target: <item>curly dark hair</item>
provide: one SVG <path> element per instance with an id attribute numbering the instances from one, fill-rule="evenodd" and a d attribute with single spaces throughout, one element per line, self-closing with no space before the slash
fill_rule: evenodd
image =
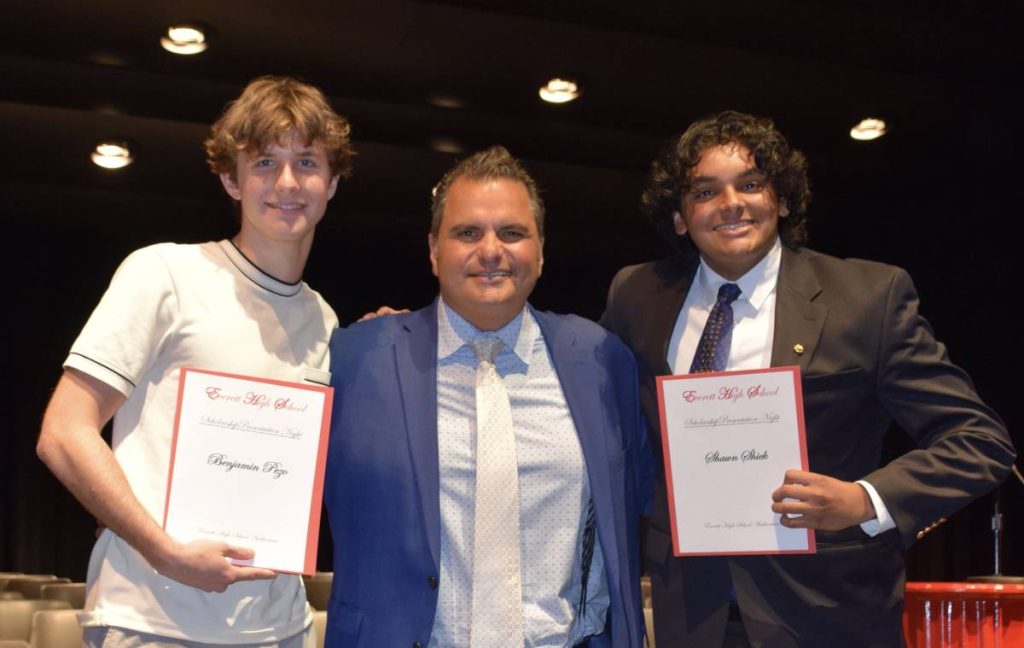
<path id="1" fill-rule="evenodd" d="M 674 249 L 694 253 L 695 248 L 689 235 L 679 236 L 674 229 L 673 214 L 681 209 L 681 198 L 691 189 L 691 171 L 699 162 L 702 153 L 711 146 L 739 143 L 751 151 L 757 168 L 766 174 L 769 182 L 781 204 L 788 208 L 789 214 L 778 222 L 781 241 L 792 249 L 802 246 L 807 241 L 806 210 L 811 197 L 805 156 L 798 150 L 791 149 L 785 138 L 775 127 L 771 120 L 733 111 L 727 111 L 695 121 L 682 135 L 670 139 L 653 164 L 648 182 L 641 198 L 641 209 L 652 222 L 659 233 Z"/>

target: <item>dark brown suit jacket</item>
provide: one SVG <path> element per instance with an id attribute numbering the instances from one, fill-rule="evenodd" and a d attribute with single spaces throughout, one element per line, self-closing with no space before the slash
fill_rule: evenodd
<path id="1" fill-rule="evenodd" d="M 871 539 L 856 526 L 837 533 L 816 532 L 817 554 L 723 558 L 673 558 L 662 460 L 658 455 L 659 478 L 645 551 L 653 583 L 658 646 L 720 646 L 728 609 L 731 578 L 749 637 L 754 646 L 892 646 L 900 644 L 904 577 L 902 553 L 928 526 L 996 486 L 1006 475 L 1015 453 L 1002 421 L 979 398 L 967 374 L 949 361 L 944 346 L 935 340 L 929 325 L 918 313 L 918 297 L 909 276 L 900 268 L 862 260 L 843 260 L 811 251 L 784 248 L 777 290 L 772 366 L 800 366 L 810 470 L 848 481 L 865 479 L 875 487 L 896 522 L 897 528 Z M 699 261 L 679 257 L 622 269 L 613 280 L 602 325 L 619 335 L 636 353 L 641 372 L 641 395 L 653 447 L 661 451 L 655 377 L 671 373 L 666 358 L 669 340 Z M 893 419 L 914 439 L 918 448 L 880 467 L 883 438 Z M 766 507 L 770 506 L 770 493 L 764 493 Z"/>

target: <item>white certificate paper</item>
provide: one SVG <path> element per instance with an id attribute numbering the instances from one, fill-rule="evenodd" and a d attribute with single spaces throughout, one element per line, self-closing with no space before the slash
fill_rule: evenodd
<path id="1" fill-rule="evenodd" d="M 281 572 L 312 574 L 315 570 L 332 391 L 329 387 L 275 381 L 193 369 L 181 369 L 163 529 L 172 537 L 183 542 L 201 539 L 215 540 L 255 550 L 255 559 L 246 563 Z"/>
<path id="2" fill-rule="evenodd" d="M 779 524 L 780 515 L 771 511 L 771 493 L 782 484 L 785 471 L 792 468 L 808 469 L 799 367 L 781 368 L 657 377 L 665 467 L 675 556 L 815 553 L 814 533 L 809 529 L 787 529 Z"/>

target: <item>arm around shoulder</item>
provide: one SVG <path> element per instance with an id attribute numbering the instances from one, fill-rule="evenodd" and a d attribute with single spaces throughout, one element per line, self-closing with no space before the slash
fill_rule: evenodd
<path id="1" fill-rule="evenodd" d="M 619 318 L 619 313 L 621 309 L 621 305 L 619 299 L 621 292 L 621 286 L 627 281 L 634 271 L 637 266 L 629 266 L 621 269 L 617 272 L 610 283 L 607 296 L 605 309 L 598 321 L 601 326 L 610 331 L 617 333 L 621 333 Z"/>

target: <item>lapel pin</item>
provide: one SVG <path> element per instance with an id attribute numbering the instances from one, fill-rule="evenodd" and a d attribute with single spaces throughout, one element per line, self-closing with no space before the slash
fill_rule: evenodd
<path id="1" fill-rule="evenodd" d="M 798 343 L 793 346 L 793 350 L 797 355 L 801 355 L 803 354 L 805 349 L 803 345 Z"/>

